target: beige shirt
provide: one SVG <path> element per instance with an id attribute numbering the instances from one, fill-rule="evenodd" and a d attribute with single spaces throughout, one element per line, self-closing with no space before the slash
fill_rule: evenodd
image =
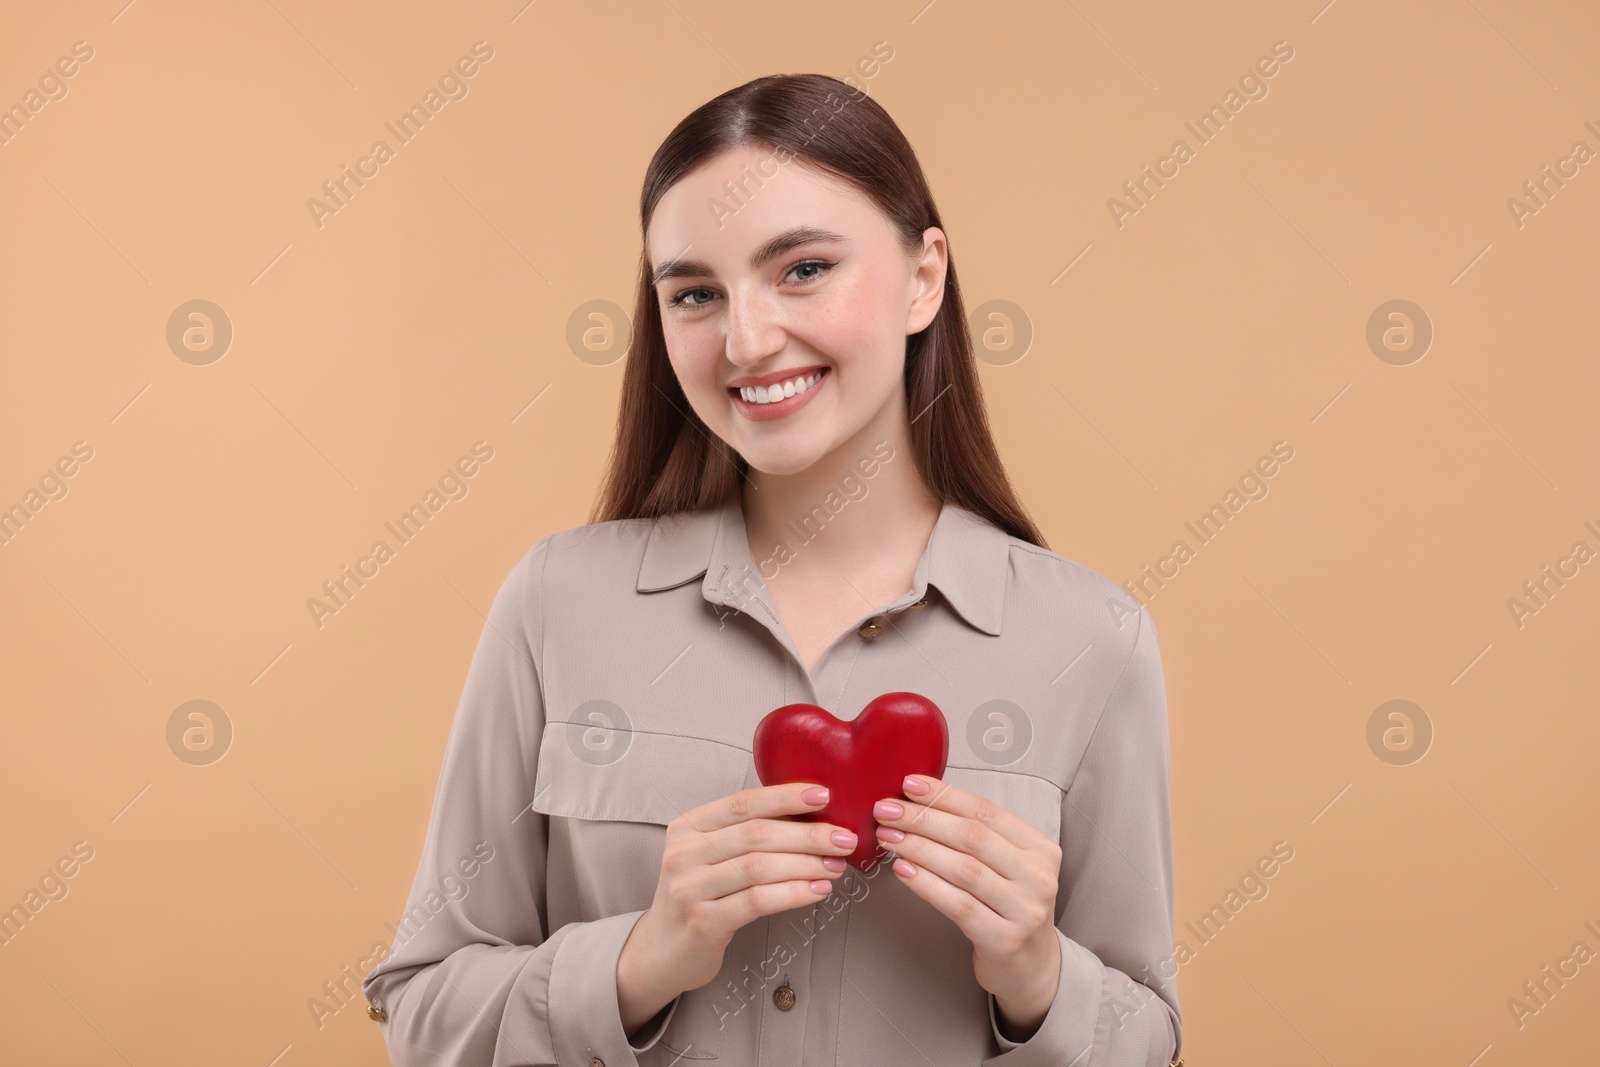
<path id="1" fill-rule="evenodd" d="M 664 518 L 583 525 L 539 540 L 511 570 L 491 607 L 450 733 L 418 871 L 390 953 L 362 982 L 396 1065 L 691 1065 L 702 1061 L 768 1067 L 901 1064 L 1093 1067 L 1160 1067 L 1176 1057 L 1182 1034 L 1173 960 L 1174 910 L 1167 717 L 1157 631 L 1147 610 L 1101 573 L 1015 538 L 968 511 L 946 503 L 905 595 L 875 608 L 863 602 L 859 623 L 835 638 L 809 675 L 773 608 L 749 546 L 738 495 L 721 504 Z M 848 721 L 878 694 L 908 690 L 927 696 L 945 713 L 950 733 L 947 783 L 992 798 L 1062 846 L 1056 910 L 1062 964 L 1057 994 L 1042 1025 L 1022 1044 L 1000 1035 L 994 1000 L 974 979 L 971 941 L 881 862 L 868 875 L 850 866 L 816 905 L 758 919 L 734 935 L 718 978 L 675 999 L 631 1036 L 623 1032 L 615 985 L 617 958 L 637 919 L 654 901 L 667 824 L 687 810 L 760 783 L 751 756 L 753 729 L 764 714 L 790 702 L 811 702 Z"/>

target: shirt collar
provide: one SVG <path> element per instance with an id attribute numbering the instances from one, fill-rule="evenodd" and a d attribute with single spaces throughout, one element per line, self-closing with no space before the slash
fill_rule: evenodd
<path id="1" fill-rule="evenodd" d="M 741 607 L 758 594 L 766 602 L 762 573 L 750 552 L 739 492 L 734 492 L 722 502 L 661 517 L 652 524 L 635 588 L 642 593 L 674 588 L 703 575 L 702 594 L 710 602 Z M 934 586 L 966 622 L 982 632 L 999 636 L 1009 569 L 1010 537 L 1006 532 L 975 513 L 946 501 L 942 506 L 928 544 L 914 570 L 910 600 L 922 599 L 928 586 Z M 797 535 L 786 543 L 792 552 L 803 551 L 803 540 Z M 741 575 L 746 583 L 741 594 Z"/>

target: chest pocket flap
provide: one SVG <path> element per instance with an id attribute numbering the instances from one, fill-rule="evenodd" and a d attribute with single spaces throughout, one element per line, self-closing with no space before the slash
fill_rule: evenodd
<path id="1" fill-rule="evenodd" d="M 579 819 L 647 822 L 665 826 L 685 812 L 746 788 L 747 773 L 754 774 L 750 752 L 713 740 L 673 734 L 623 730 L 599 730 L 587 723 L 547 722 L 540 744 L 532 808 L 541 813 Z"/>
<path id="2" fill-rule="evenodd" d="M 1062 790 L 1046 779 L 1025 773 L 965 767 L 948 767 L 943 779 L 958 788 L 987 797 L 1033 826 L 1053 842 L 1060 843 Z"/>

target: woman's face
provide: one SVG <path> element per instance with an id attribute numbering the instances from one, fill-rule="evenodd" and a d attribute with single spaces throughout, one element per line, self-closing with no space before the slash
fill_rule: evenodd
<path id="1" fill-rule="evenodd" d="M 879 438 L 902 442 L 907 419 L 902 381 L 907 336 L 928 326 L 942 304 L 947 250 L 942 230 L 928 228 L 918 255 L 906 255 L 888 218 L 857 190 L 794 159 L 782 165 L 766 149 L 752 147 L 726 151 L 685 176 L 663 195 L 651 220 L 646 243 L 670 361 L 691 406 L 708 427 L 759 471 L 784 475 L 804 470 L 842 447 L 868 449 Z"/>

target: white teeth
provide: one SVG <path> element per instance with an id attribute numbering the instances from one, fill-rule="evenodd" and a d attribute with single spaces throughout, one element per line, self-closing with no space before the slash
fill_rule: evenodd
<path id="1" fill-rule="evenodd" d="M 816 372 L 808 376 L 789 380 L 769 386 L 741 387 L 740 394 L 747 402 L 759 404 L 773 403 L 806 391 L 820 380 L 823 372 Z"/>

